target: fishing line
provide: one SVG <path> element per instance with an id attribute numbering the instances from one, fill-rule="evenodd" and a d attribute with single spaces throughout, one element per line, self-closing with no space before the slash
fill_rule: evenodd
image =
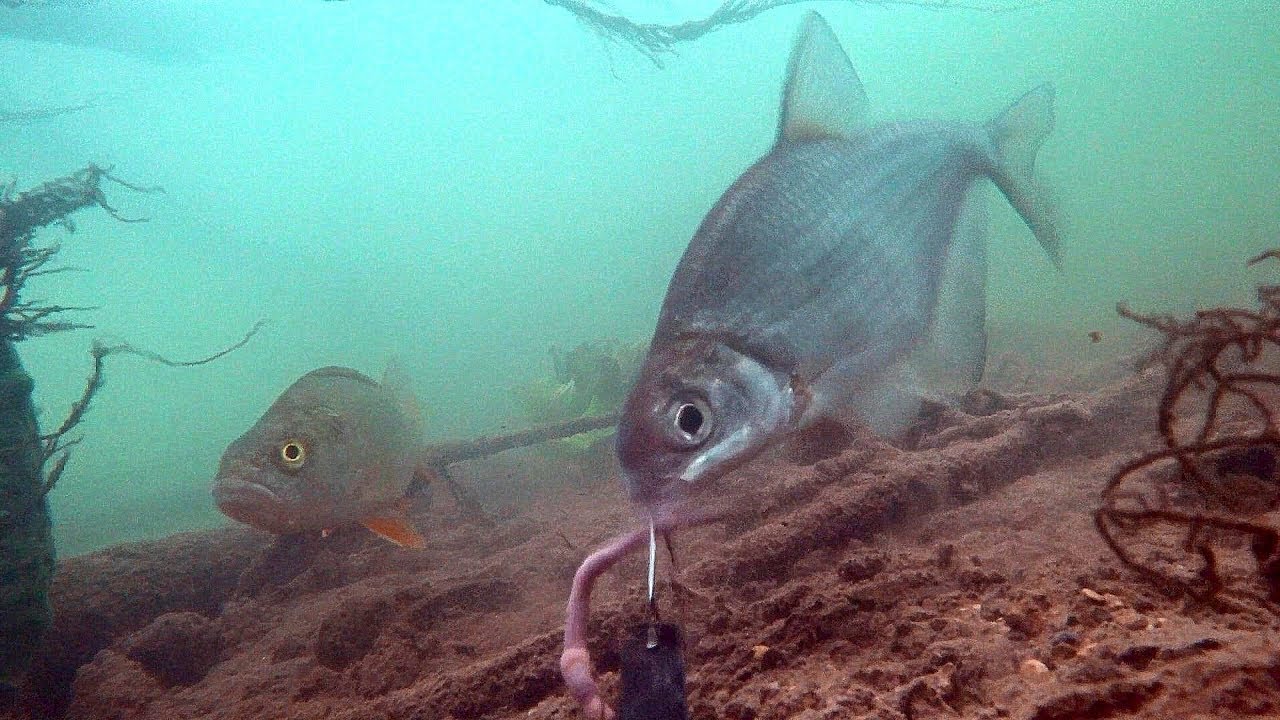
<path id="1" fill-rule="evenodd" d="M 656 534 L 654 520 L 651 517 L 649 525 L 649 553 L 648 576 L 648 603 L 653 604 L 655 600 L 655 578 L 656 556 Z"/>
<path id="2" fill-rule="evenodd" d="M 648 603 L 651 621 L 647 632 L 646 647 L 652 650 L 657 646 L 658 642 L 656 624 L 658 617 L 655 594 L 656 558 L 656 533 L 654 520 L 651 516 L 649 526 L 649 554 L 648 577 Z"/>

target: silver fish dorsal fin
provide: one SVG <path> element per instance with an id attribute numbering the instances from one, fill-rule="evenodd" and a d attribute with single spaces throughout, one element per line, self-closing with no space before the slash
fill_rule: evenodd
<path id="1" fill-rule="evenodd" d="M 810 11 L 805 15 L 791 52 L 781 106 L 777 142 L 810 140 L 833 137 L 851 137 L 863 127 L 868 102 L 863 86 L 842 46 L 825 20 L 816 12 Z"/>

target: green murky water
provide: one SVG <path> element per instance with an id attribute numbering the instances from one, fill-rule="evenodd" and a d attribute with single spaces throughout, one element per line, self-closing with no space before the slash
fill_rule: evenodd
<path id="1" fill-rule="evenodd" d="M 37 122 L 0 124 L 0 168 L 26 187 L 97 161 L 129 180 L 166 187 L 162 197 L 108 190 L 123 213 L 150 216 L 147 224 L 121 225 L 99 211 L 82 211 L 73 236 L 51 228 L 37 240 L 64 243 L 63 262 L 89 272 L 51 276 L 28 290 L 28 296 L 101 308 L 78 316 L 98 328 L 28 341 L 21 346 L 47 426 L 58 422 L 83 385 L 92 337 L 117 336 L 176 357 L 197 357 L 236 339 L 259 317 L 273 321 L 252 344 L 217 364 L 182 370 L 116 357 L 53 502 L 61 553 L 222 523 L 207 489 L 220 453 L 294 377 L 323 364 L 345 364 L 376 374 L 393 357 L 413 376 L 434 438 L 487 432 L 518 422 L 512 385 L 548 374 L 548 347 L 602 338 L 646 340 L 670 273 L 698 222 L 720 193 L 772 140 L 780 82 L 798 15 L 813 4 L 826 15 L 855 62 L 879 118 L 934 117 L 985 119 L 1043 79 L 1058 84 L 1058 127 L 1040 155 L 1039 176 L 1054 191 L 1067 232 L 1067 273 L 1056 275 L 1009 207 L 993 203 L 991 330 L 996 351 L 1017 348 L 1032 358 L 1089 363 L 1124 350 L 1129 329 L 1113 315 L 1117 299 L 1148 309 L 1249 302 L 1253 285 L 1275 269 L 1241 270 L 1244 257 L 1280 243 L 1280 30 L 1269 2 L 1072 3 L 999 15 L 820 2 L 782 8 L 684 47 L 663 69 L 590 33 L 567 13 L 535 0 L 469 3 L 360 0 L 263 3 L 103 0 L 78 7 L 0 9 L 0 109 L 93 102 L 88 110 Z M 615 3 L 635 18 L 668 22 L 704 16 L 715 2 Z M 1106 343 L 1088 343 L 1089 330 L 1102 330 Z"/>

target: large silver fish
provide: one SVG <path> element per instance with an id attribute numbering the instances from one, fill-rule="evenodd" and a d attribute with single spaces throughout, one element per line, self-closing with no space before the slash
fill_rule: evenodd
<path id="1" fill-rule="evenodd" d="M 405 381 L 391 368 L 381 384 L 355 370 L 342 367 L 326 367 L 309 372 L 286 389 L 255 424 L 225 449 L 212 490 L 218 508 L 231 518 L 277 534 L 327 530 L 358 523 L 402 546 L 422 547 L 424 538 L 406 521 L 410 506 L 427 501 L 433 472 L 424 455 L 420 413 Z"/>
<path id="2" fill-rule="evenodd" d="M 651 507 L 667 505 L 693 484 L 723 476 L 785 435 L 836 409 L 854 408 L 873 429 L 892 434 L 914 415 L 922 392 L 938 386 L 914 378 L 973 383 L 981 378 L 985 357 L 986 250 L 979 187 L 990 179 L 1011 203 L 1056 264 L 1060 264 L 1059 240 L 1052 217 L 1032 178 L 1035 153 L 1053 126 L 1053 89 L 1047 83 L 1031 91 L 987 123 L 908 122 L 865 126 L 866 96 L 851 63 L 824 19 L 812 12 L 806 16 L 791 55 L 775 145 L 726 191 L 702 222 L 672 277 L 645 363 L 624 408 L 617 434 L 617 451 L 633 499 Z"/>
<path id="3" fill-rule="evenodd" d="M 590 594 L 598 576 L 650 537 L 650 529 L 665 533 L 712 519 L 717 513 L 687 507 L 691 487 L 707 487 L 784 436 L 828 414 L 854 409 L 873 428 L 888 435 L 907 424 L 918 408 L 921 392 L 971 384 L 980 378 L 985 360 L 986 253 L 979 187 L 992 180 L 1021 215 L 1055 263 L 1060 263 L 1058 238 L 1053 221 L 1031 178 L 1036 151 L 1053 126 L 1052 88 L 1041 85 L 987 124 L 899 123 L 868 127 L 863 122 L 867 97 L 846 55 L 822 17 L 806 15 L 790 59 L 777 138 L 773 148 L 727 190 L 699 227 L 672 278 L 646 360 L 624 406 L 617 433 L 617 451 L 631 495 L 651 514 L 651 528 L 625 533 L 593 552 L 577 570 L 568 602 L 561 672 L 570 691 L 591 718 L 612 717 L 593 675 L 587 645 Z"/>

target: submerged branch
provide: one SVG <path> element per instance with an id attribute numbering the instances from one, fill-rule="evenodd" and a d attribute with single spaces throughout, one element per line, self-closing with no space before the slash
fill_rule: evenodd
<path id="1" fill-rule="evenodd" d="M 109 345 L 102 341 L 95 341 L 93 352 L 95 356 L 100 353 L 105 356 L 118 353 L 135 355 L 170 367 L 186 367 L 206 364 L 226 355 L 247 344 L 254 335 L 267 323 L 267 319 L 259 319 L 239 341 L 211 355 L 196 360 L 184 361 L 176 361 L 149 350 L 138 348 L 129 343 L 125 342 Z"/>
<path id="2" fill-rule="evenodd" d="M 91 102 L 76 105 L 30 108 L 22 110 L 6 111 L 0 111 L 0 123 L 16 123 L 42 120 L 82 111 L 93 106 Z"/>
<path id="3" fill-rule="evenodd" d="M 442 469 L 449 465 L 490 455 L 516 448 L 530 446 L 616 425 L 618 417 L 616 413 L 601 415 L 581 417 L 561 422 L 542 425 L 514 433 L 482 437 L 468 440 L 432 444 L 426 452 L 428 464 L 438 469 Z"/>
<path id="4" fill-rule="evenodd" d="M 697 40 L 706 35 L 732 25 L 744 23 L 767 11 L 780 7 L 798 4 L 806 0 L 727 0 L 706 18 L 675 24 L 638 23 L 624 16 L 606 12 L 603 3 L 586 0 L 543 0 L 547 4 L 568 10 L 593 31 L 610 41 L 628 45 L 643 54 L 658 67 L 663 66 L 663 56 L 675 53 L 676 45 Z M 851 3 L 869 5 L 898 5 L 940 10 L 963 10 L 983 12 L 1005 12 L 1028 9 L 1048 4 L 1051 0 L 1016 1 L 902 0 L 844 0 Z"/>

